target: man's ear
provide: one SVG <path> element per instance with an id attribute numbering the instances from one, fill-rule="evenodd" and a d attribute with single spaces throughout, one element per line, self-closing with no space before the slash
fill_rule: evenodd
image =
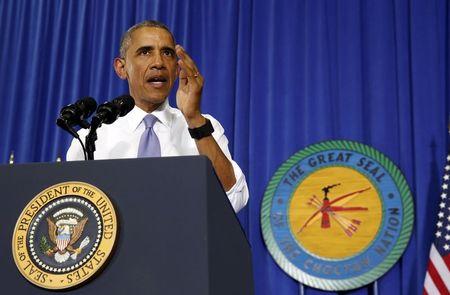
<path id="1" fill-rule="evenodd" d="M 125 80 L 127 79 L 127 76 L 125 68 L 125 60 L 119 57 L 116 57 L 114 60 L 114 68 L 116 73 L 120 79 Z"/>

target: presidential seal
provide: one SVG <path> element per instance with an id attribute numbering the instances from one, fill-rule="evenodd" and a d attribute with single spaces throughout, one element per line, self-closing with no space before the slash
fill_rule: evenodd
<path id="1" fill-rule="evenodd" d="M 370 147 L 356 142 L 344 141 L 327 141 L 307 147 L 293 155 L 275 173 L 266 189 L 261 208 L 261 223 L 264 240 L 270 253 L 279 266 L 289 275 L 300 282 L 312 287 L 333 291 L 354 289 L 372 282 L 387 272 L 400 257 L 408 243 L 413 226 L 414 212 L 411 192 L 401 172 L 387 157 Z"/>
<path id="2" fill-rule="evenodd" d="M 42 191 L 31 200 L 22 212 L 15 226 L 12 242 L 13 257 L 18 268 L 22 275 L 33 284 L 46 289 L 63 289 L 75 286 L 87 280 L 93 275 L 104 265 L 112 251 L 116 239 L 117 229 L 117 220 L 114 208 L 106 195 L 99 189 L 89 184 L 81 182 L 66 182 L 54 185 Z"/>

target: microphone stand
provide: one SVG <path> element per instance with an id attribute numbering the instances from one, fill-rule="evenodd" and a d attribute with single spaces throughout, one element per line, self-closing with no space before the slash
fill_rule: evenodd
<path id="1" fill-rule="evenodd" d="M 96 129 L 91 128 L 89 133 L 86 138 L 86 144 L 87 160 L 94 160 L 95 144 L 96 139 L 97 141 L 97 136 Z"/>
<path id="2" fill-rule="evenodd" d="M 86 146 L 87 160 L 94 160 L 94 153 L 96 149 L 95 144 L 96 139 L 97 141 L 97 130 L 101 125 L 101 121 L 98 117 L 94 116 L 92 120 L 89 132 L 87 136 L 86 137 Z"/>

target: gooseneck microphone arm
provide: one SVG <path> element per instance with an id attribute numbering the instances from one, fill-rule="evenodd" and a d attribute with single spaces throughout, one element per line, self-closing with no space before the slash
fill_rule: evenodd
<path id="1" fill-rule="evenodd" d="M 86 137 L 86 146 L 87 160 L 94 160 L 94 153 L 96 149 L 95 144 L 96 139 L 97 141 L 97 129 L 100 128 L 103 123 L 110 124 L 117 120 L 117 118 L 125 115 L 132 110 L 135 104 L 134 99 L 129 95 L 123 95 L 114 99 L 110 102 L 106 102 L 98 107 L 96 113 L 91 121 L 89 133 Z"/>
<path id="2" fill-rule="evenodd" d="M 79 142 L 83 150 L 84 161 L 85 160 L 87 160 L 87 152 L 85 146 L 79 136 L 76 137 L 76 138 Z"/>

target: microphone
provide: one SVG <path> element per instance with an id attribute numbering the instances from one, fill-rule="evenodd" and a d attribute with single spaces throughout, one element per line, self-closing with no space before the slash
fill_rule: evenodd
<path id="1" fill-rule="evenodd" d="M 134 99 L 129 95 L 121 95 L 110 102 L 106 102 L 100 105 L 97 109 L 96 113 L 92 119 L 90 128 L 89 133 L 86 137 L 86 144 L 87 160 L 94 160 L 95 145 L 95 141 L 97 140 L 97 135 L 96 131 L 103 123 L 110 124 L 114 122 L 119 117 L 125 115 L 132 110 L 135 104 Z"/>
<path id="2" fill-rule="evenodd" d="M 57 125 L 77 138 L 78 134 L 74 131 L 72 127 L 78 125 L 83 128 L 89 128 L 89 123 L 85 120 L 91 116 L 97 107 L 96 101 L 91 97 L 83 97 L 77 101 L 73 104 L 69 104 L 61 109 L 60 114 L 56 122 Z"/>
<path id="3" fill-rule="evenodd" d="M 106 102 L 98 106 L 97 111 L 92 119 L 91 126 L 91 130 L 92 128 L 96 129 L 100 127 L 102 123 L 110 124 L 117 120 L 118 117 L 124 116 L 134 108 L 135 104 L 134 99 L 129 95 L 121 95 L 110 102 Z"/>

